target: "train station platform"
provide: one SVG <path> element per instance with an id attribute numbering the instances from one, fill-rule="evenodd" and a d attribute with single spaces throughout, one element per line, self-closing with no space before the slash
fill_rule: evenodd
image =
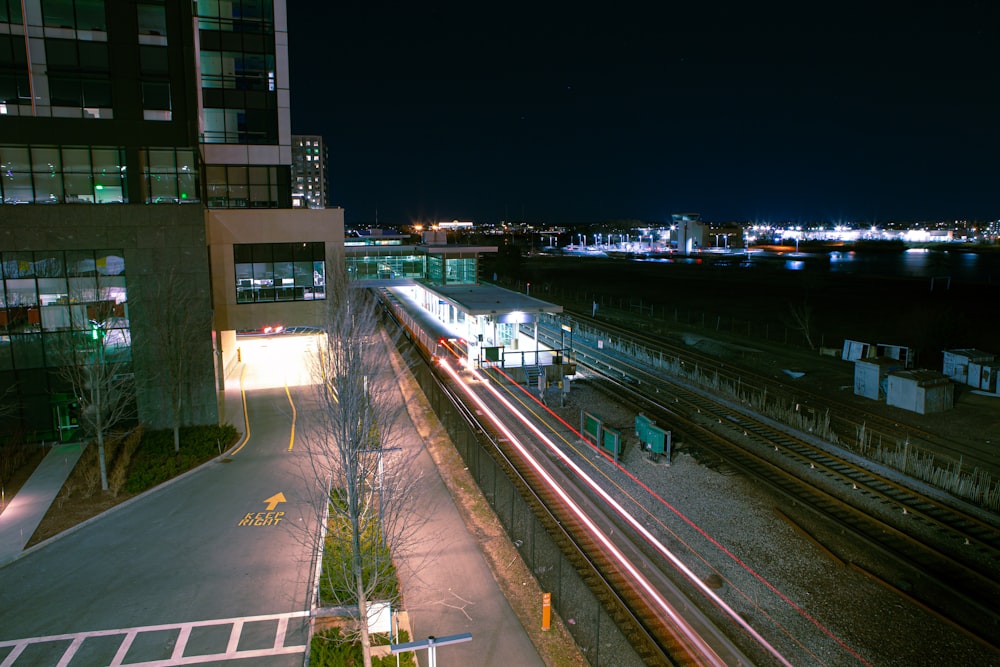
<path id="1" fill-rule="evenodd" d="M 534 327 L 544 315 L 562 313 L 562 306 L 492 285 L 474 285 L 430 286 L 414 284 L 388 288 L 390 293 L 414 316 L 415 326 L 425 329 L 432 335 L 447 339 L 466 356 L 470 365 L 497 365 L 511 369 L 528 367 L 557 366 L 563 362 L 564 356 L 562 349 L 555 349 L 541 342 Z"/>

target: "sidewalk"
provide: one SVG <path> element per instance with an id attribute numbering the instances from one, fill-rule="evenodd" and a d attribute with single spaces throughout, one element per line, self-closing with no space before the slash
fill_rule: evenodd
<path id="1" fill-rule="evenodd" d="M 34 472 L 14 497 L 8 501 L 0 516 L 0 567 L 20 557 L 25 545 L 41 522 L 82 453 L 83 445 L 79 443 L 55 445 L 40 463 Z"/>
<path id="2" fill-rule="evenodd" d="M 472 531 L 466 523 L 438 468 L 434 452 L 441 448 L 454 448 L 399 354 L 393 349 L 388 356 L 397 375 L 400 398 L 406 407 L 398 425 L 400 439 L 420 451 L 413 461 L 412 473 L 423 480 L 421 504 L 432 515 L 423 529 L 425 541 L 414 546 L 402 560 L 398 571 L 413 641 L 468 632 L 473 636 L 471 641 L 444 647 L 436 657 L 436 667 L 457 667 L 474 664 L 483 667 L 541 667 L 545 664 L 500 587 Z M 427 665 L 427 650 L 416 651 L 420 665 Z"/>

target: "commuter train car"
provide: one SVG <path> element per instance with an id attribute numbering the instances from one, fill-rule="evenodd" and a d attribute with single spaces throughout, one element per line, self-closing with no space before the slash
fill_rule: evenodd
<path id="1" fill-rule="evenodd" d="M 446 358 L 458 360 L 464 364 L 468 357 L 467 342 L 453 333 L 448 327 L 423 310 L 398 297 L 388 288 L 381 288 L 378 293 L 387 312 L 407 334 L 409 338 L 417 343 L 425 357 L 430 361 Z"/>

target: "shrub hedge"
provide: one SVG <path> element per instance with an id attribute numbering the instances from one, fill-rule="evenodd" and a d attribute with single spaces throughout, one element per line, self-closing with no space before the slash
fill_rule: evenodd
<path id="1" fill-rule="evenodd" d="M 234 425 L 225 425 L 185 427 L 180 430 L 180 452 L 174 452 L 173 431 L 168 429 L 144 432 L 141 443 L 132 458 L 128 479 L 124 488 L 128 493 L 139 493 L 218 456 L 234 443 L 238 435 Z"/>

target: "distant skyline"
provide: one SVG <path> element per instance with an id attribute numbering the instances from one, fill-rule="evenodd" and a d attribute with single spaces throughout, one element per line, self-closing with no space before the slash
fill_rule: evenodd
<path id="1" fill-rule="evenodd" d="M 694 211 L 711 221 L 889 222 L 902 220 L 993 219 L 1000 217 L 1000 87 L 997 76 L 1000 12 L 986 0 L 927 7 L 905 2 L 810 4 L 716 2 L 704 10 L 684 4 L 675 9 L 632 4 L 546 3 L 395 5 L 388 3 L 288 3 L 293 133 L 322 134 L 330 151 L 331 204 L 344 205 L 347 223 L 403 224 L 423 220 L 525 221 L 556 224 L 624 219 L 663 222 L 676 212 Z"/>

